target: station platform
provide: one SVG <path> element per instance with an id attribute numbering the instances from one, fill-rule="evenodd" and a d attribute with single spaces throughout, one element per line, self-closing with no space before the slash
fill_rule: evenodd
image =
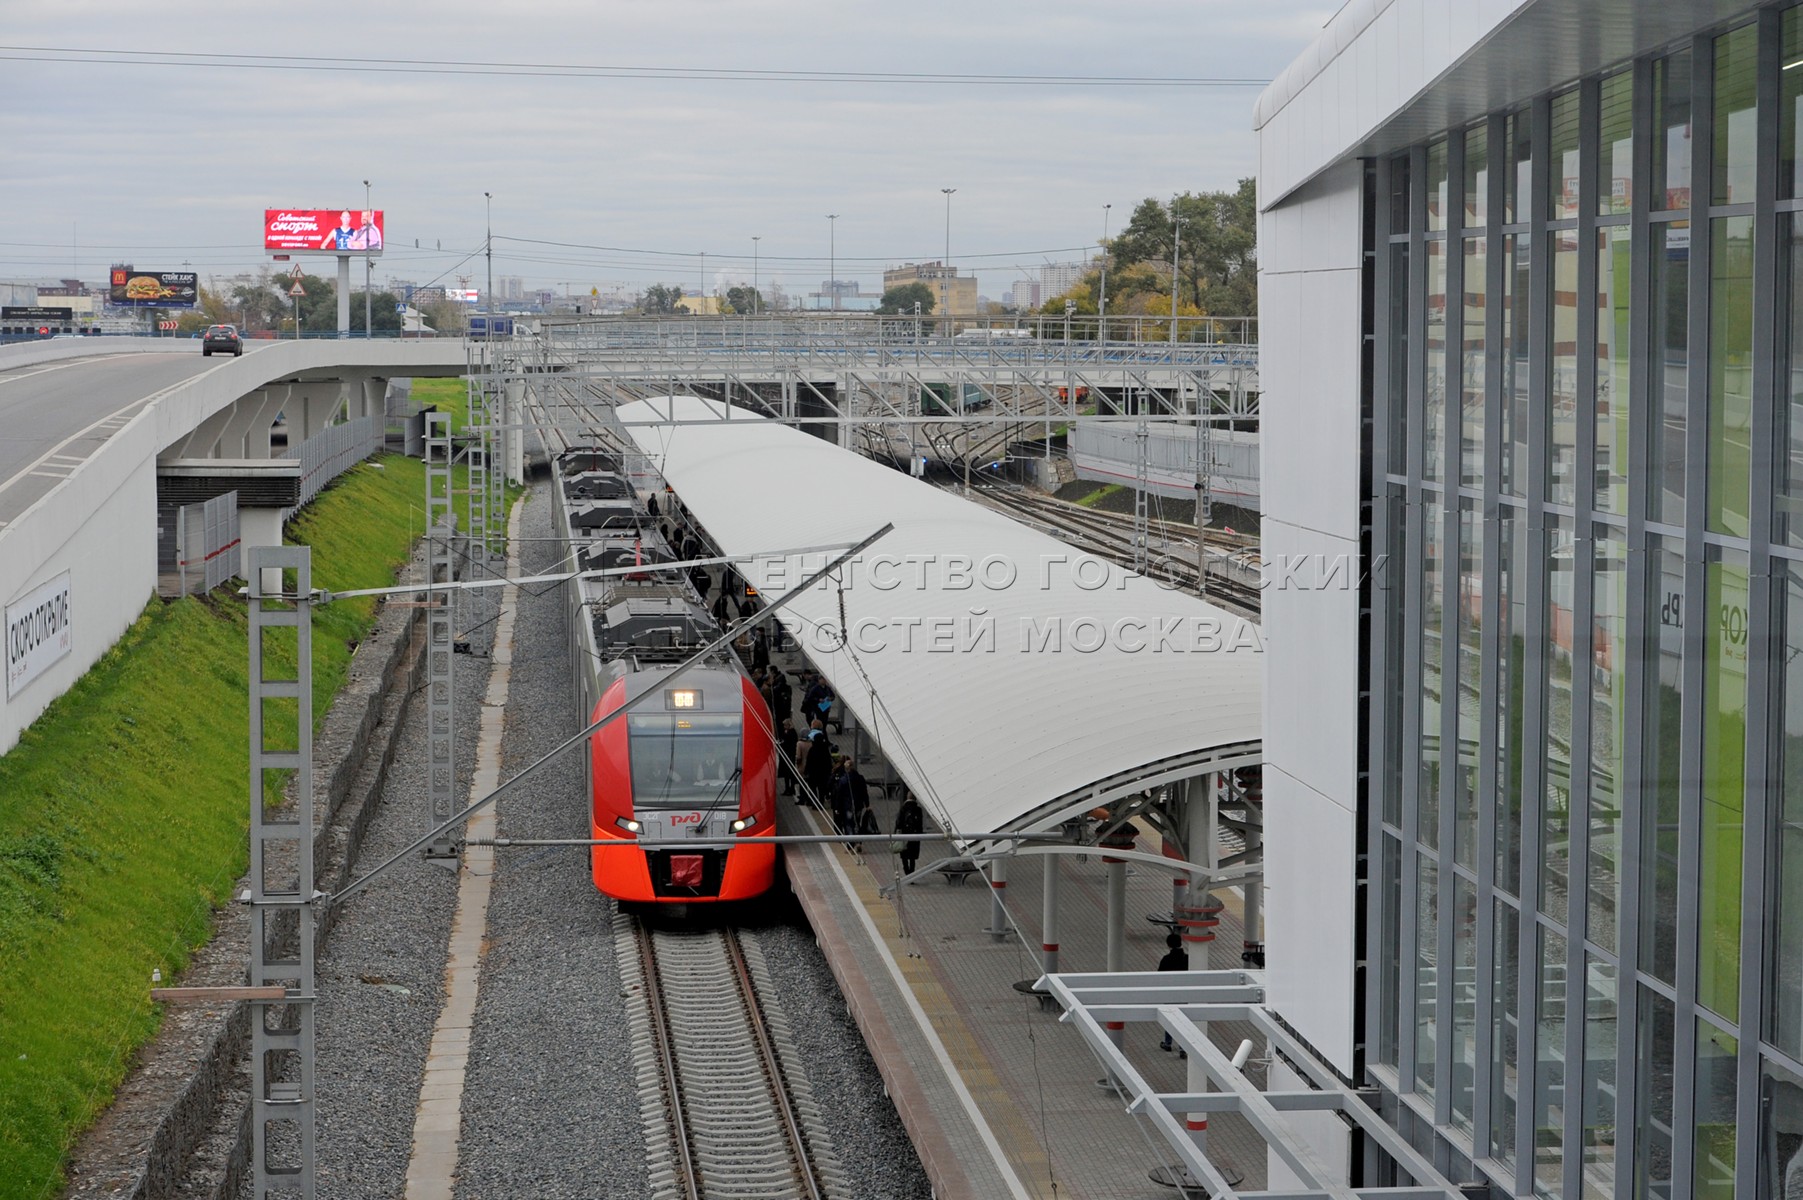
<path id="1" fill-rule="evenodd" d="M 787 872 L 940 1200 L 1040 1197 L 1067 1200 L 1134 1200 L 1203 1195 L 1152 1179 L 1182 1179 L 1162 1139 L 1104 1080 L 1100 1062 L 1055 1011 L 1014 985 L 1039 977 L 1043 856 L 1010 861 L 1004 893 L 1013 931 L 1001 939 L 991 935 L 992 891 L 981 873 L 963 877 L 934 873 L 896 890 L 891 883 L 899 865 L 886 839 L 876 838 L 857 853 L 842 845 L 786 846 Z M 1102 971 L 1106 967 L 1105 869 L 1099 856 L 1061 856 L 1060 971 Z M 1151 970 L 1165 951 L 1166 926 L 1172 903 L 1171 874 L 1136 864 L 1129 865 L 1125 969 Z M 1225 1160 L 1246 1190 L 1260 1190 L 1266 1177 L 1266 1143 L 1236 1114 L 1216 1114 L 1205 1137 L 1214 1162 Z M 1159 1048 L 1156 1027 L 1130 1024 L 1124 1031 L 1126 1054 L 1161 1090 L 1182 1091 L 1187 1064 Z M 1230 892 L 1208 963 L 1191 946 L 1191 967 L 1239 967 L 1242 942 L 1238 898 Z M 877 789 L 887 772 L 867 743 L 857 748 L 881 827 L 891 830 L 900 796 Z M 831 833 L 823 816 L 779 796 L 779 833 Z M 1209 1036 L 1230 1055 L 1251 1028 L 1216 1022 Z M 954 853 L 947 843 L 927 842 L 919 860 L 926 865 Z M 849 731 L 833 739 L 848 754 L 858 742 Z M 1157 844 L 1142 836 L 1136 849 L 1157 853 Z M 1247 1073 L 1262 1084 L 1264 1070 L 1254 1062 Z"/>

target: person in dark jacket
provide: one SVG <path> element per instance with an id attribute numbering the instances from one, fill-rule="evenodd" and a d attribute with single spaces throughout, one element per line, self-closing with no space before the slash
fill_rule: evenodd
<path id="1" fill-rule="evenodd" d="M 701 600 L 705 605 L 711 586 L 711 578 L 705 568 L 697 566 L 690 569 L 690 580 L 697 591 Z"/>
<path id="2" fill-rule="evenodd" d="M 778 739 L 782 754 L 779 760 L 779 776 L 783 784 L 783 796 L 793 796 L 796 776 L 792 765 L 796 760 L 799 739 L 792 720 L 785 716 L 781 721 Z"/>
<path id="3" fill-rule="evenodd" d="M 754 670 L 763 670 L 769 667 L 770 663 L 769 654 L 769 638 L 761 625 L 753 629 L 751 647 L 751 663 Z"/>
<path id="4" fill-rule="evenodd" d="M 809 801 L 824 809 L 830 805 L 833 796 L 834 768 L 832 751 L 822 727 L 817 723 L 810 729 L 807 758 L 803 764 L 803 778 L 811 792 Z"/>
<path id="5" fill-rule="evenodd" d="M 786 676 L 780 669 L 773 670 L 772 690 L 773 712 L 779 719 L 793 716 L 793 689 Z"/>
<path id="6" fill-rule="evenodd" d="M 824 726 L 835 698 L 833 690 L 822 676 L 816 675 L 803 697 L 803 716 L 810 721 L 819 720 Z"/>
<path id="7" fill-rule="evenodd" d="M 654 519 L 660 516 L 660 510 L 658 498 L 655 491 L 647 496 L 646 503 L 646 509 L 648 514 Z"/>
<path id="8" fill-rule="evenodd" d="M 1183 947 L 1181 937 L 1175 931 L 1166 937 L 1167 953 L 1159 960 L 1157 971 L 1189 971 L 1189 962 L 1187 952 Z M 1170 1031 L 1165 1031 L 1159 1048 L 1164 1051 L 1173 1049 L 1173 1041 Z M 1187 1051 L 1180 1051 L 1180 1057 L 1187 1058 Z"/>
<path id="9" fill-rule="evenodd" d="M 834 812 L 835 820 L 841 832 L 850 833 L 856 831 L 860 814 L 870 808 L 870 798 L 867 783 L 850 756 L 840 756 L 838 760 L 838 774 L 834 795 Z M 854 844 L 852 849 L 857 850 L 858 846 Z"/>
<path id="10" fill-rule="evenodd" d="M 921 834 L 924 830 L 924 813 L 921 806 L 911 793 L 906 793 L 896 815 L 894 832 L 899 835 Z M 909 840 L 900 843 L 899 856 L 903 875 L 911 874 L 915 870 L 921 848 L 920 841 Z"/>

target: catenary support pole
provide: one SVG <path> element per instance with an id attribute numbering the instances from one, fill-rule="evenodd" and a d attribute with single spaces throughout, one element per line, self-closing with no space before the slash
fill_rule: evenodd
<path id="1" fill-rule="evenodd" d="M 990 864 L 989 875 L 991 902 L 990 926 L 985 930 L 995 942 L 1004 940 L 1010 931 L 1008 923 L 1005 901 L 1007 883 L 1006 876 L 1006 860 L 998 859 Z"/>
<path id="2" fill-rule="evenodd" d="M 249 577 L 249 831 L 250 987 L 281 986 L 284 998 L 249 1000 L 252 1071 L 251 1104 L 252 1200 L 315 1200 L 315 903 L 311 696 L 311 610 L 310 549 L 269 545 L 251 550 Z M 293 772 L 293 812 L 283 814 L 265 807 L 266 790 L 282 772 Z M 292 678 L 272 678 L 269 672 L 290 653 L 297 667 Z M 266 639 L 283 629 L 294 629 L 292 646 L 266 646 Z"/>

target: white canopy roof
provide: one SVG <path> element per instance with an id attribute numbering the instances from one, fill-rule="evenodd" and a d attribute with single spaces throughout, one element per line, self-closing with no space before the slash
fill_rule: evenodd
<path id="1" fill-rule="evenodd" d="M 667 397 L 620 406 L 616 415 L 698 522 L 727 554 L 752 554 L 775 547 L 857 543 L 888 522 L 895 527 L 856 563 L 793 600 L 778 616 L 922 801 L 948 829 L 971 832 L 1040 830 L 1130 791 L 1250 760 L 1262 740 L 1262 639 L 1251 622 L 1088 555 L 988 509 L 780 423 L 696 397 Z M 760 590 L 776 596 L 832 557 L 759 557 L 742 572 Z"/>

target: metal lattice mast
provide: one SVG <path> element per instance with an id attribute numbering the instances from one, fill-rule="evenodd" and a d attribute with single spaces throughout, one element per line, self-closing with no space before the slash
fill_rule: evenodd
<path id="1" fill-rule="evenodd" d="M 1136 456 L 1135 499 L 1133 536 L 1134 571 L 1143 574 L 1147 569 L 1149 560 L 1147 494 L 1149 486 L 1149 425 L 1145 417 L 1145 406 L 1142 398 L 1139 413 L 1141 419 L 1135 424 Z"/>
<path id="2" fill-rule="evenodd" d="M 437 826 L 453 816 L 454 780 L 452 659 L 453 655 L 453 591 L 446 588 L 455 578 L 454 540 L 456 523 L 453 502 L 452 450 L 448 413 L 426 413 L 427 675 L 428 712 L 428 828 Z M 428 857 L 451 856 L 455 852 L 445 839 L 428 848 Z"/>
<path id="3" fill-rule="evenodd" d="M 467 411 L 474 426 L 475 440 L 465 444 L 464 455 L 467 466 L 468 521 L 468 544 L 471 561 L 487 568 L 489 478 L 492 462 L 490 455 L 492 422 L 492 409 L 488 378 L 471 375 L 467 382 Z"/>
<path id="4" fill-rule="evenodd" d="M 252 1064 L 251 1104 L 253 1200 L 315 1200 L 315 936 L 313 836 L 310 549 L 303 547 L 259 547 L 252 550 L 249 577 L 249 685 L 250 985 L 284 987 L 284 999 L 250 1001 Z M 294 812 L 286 819 L 265 809 L 265 787 L 271 772 L 294 772 Z M 284 656 L 266 652 L 266 635 L 274 629 L 295 629 L 293 678 L 272 678 L 269 673 Z M 287 702 L 295 725 L 290 738 L 289 712 L 271 713 L 270 702 Z M 270 748 L 271 733 L 281 745 L 292 742 L 293 749 Z"/>

